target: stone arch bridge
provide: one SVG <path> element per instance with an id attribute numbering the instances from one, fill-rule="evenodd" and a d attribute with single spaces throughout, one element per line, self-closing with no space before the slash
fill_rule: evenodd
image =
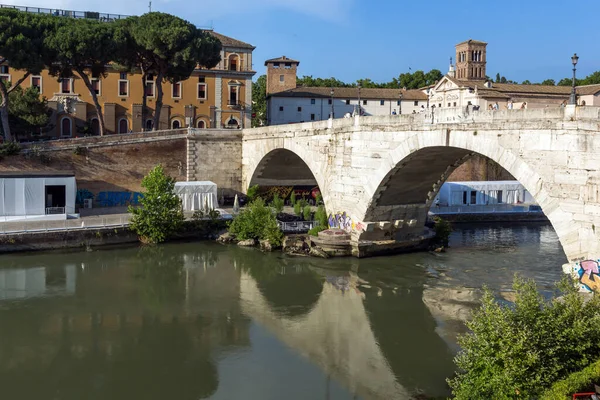
<path id="1" fill-rule="evenodd" d="M 576 263 L 587 260 L 597 263 L 600 256 L 600 109 L 593 107 L 573 107 L 495 111 L 483 111 L 469 114 L 448 109 L 429 114 L 353 118 L 246 129 L 242 132 L 242 190 L 254 184 L 268 185 L 317 184 L 320 188 L 328 212 L 337 214 L 347 230 L 352 230 L 352 241 L 407 238 L 422 233 L 428 210 L 440 187 L 454 169 L 475 154 L 483 155 L 498 163 L 520 181 L 537 201 L 555 229 L 569 262 Z"/>

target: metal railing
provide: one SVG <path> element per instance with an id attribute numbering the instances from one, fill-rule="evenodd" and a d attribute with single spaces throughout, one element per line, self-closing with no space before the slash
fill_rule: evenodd
<path id="1" fill-rule="evenodd" d="M 110 217 L 90 217 L 83 219 L 47 220 L 27 220 L 3 222 L 0 223 L 0 234 L 31 233 L 58 231 L 86 230 L 91 229 L 125 227 L 129 225 L 130 217 L 127 215 L 121 215 Z"/>
<path id="2" fill-rule="evenodd" d="M 92 19 L 105 22 L 111 22 L 117 20 L 130 17 L 126 15 L 101 13 L 92 11 L 79 11 L 58 9 L 54 9 L 35 7 L 8 5 L 0 4 L 0 8 L 6 8 L 15 9 L 20 11 L 41 14 L 47 14 L 64 17 Z"/>
<path id="3" fill-rule="evenodd" d="M 530 212 L 537 212 L 542 213 L 541 208 L 537 205 L 533 205 L 525 204 L 521 205 L 509 204 L 494 204 L 492 205 L 470 205 L 448 206 L 432 206 L 430 210 L 431 214 L 464 214 L 507 213 Z"/>
<path id="4" fill-rule="evenodd" d="M 311 229 L 319 225 L 319 221 L 303 221 L 285 222 L 277 220 L 277 223 L 282 232 L 287 233 L 298 233 L 307 232 Z"/>
<path id="5" fill-rule="evenodd" d="M 46 207 L 45 212 L 46 215 L 61 214 L 65 214 L 65 207 Z"/>

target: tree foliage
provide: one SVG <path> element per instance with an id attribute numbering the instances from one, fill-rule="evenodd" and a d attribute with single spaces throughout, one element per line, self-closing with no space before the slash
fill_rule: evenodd
<path id="1" fill-rule="evenodd" d="M 467 325 L 470 332 L 458 338 L 462 351 L 454 358 L 459 371 L 449 382 L 456 399 L 477 399 L 488 398 L 498 399 L 535 398 L 555 381 L 596 361 L 600 352 L 600 296 L 595 296 L 586 303 L 577 291 L 572 281 L 566 278 L 559 286 L 562 297 L 548 301 L 539 294 L 534 282 L 516 277 L 513 286 L 516 296 L 514 306 L 501 305 L 494 298 L 491 292 L 486 289 L 482 301 L 481 307 Z"/>
<path id="2" fill-rule="evenodd" d="M 47 106 L 47 101 L 45 97 L 40 97 L 38 89 L 34 87 L 24 89 L 20 87 L 16 87 L 9 95 L 9 122 L 11 127 L 17 132 L 27 134 L 39 133 L 41 129 L 45 127 L 49 124 L 51 111 Z"/>
<path id="3" fill-rule="evenodd" d="M 6 140 L 12 140 L 12 136 L 9 119 L 10 95 L 31 74 L 38 74 L 52 61 L 52 57 L 45 45 L 44 39 L 52 36 L 54 22 L 50 16 L 32 14 L 4 8 L 0 10 L 0 64 L 10 61 L 11 68 L 25 71 L 23 77 L 7 86 L 0 84 L 0 124 Z"/>
<path id="4" fill-rule="evenodd" d="M 229 227 L 229 232 L 240 240 L 254 239 L 257 240 L 269 240 L 272 246 L 276 247 L 280 246 L 283 240 L 283 234 L 277 224 L 276 217 L 271 208 L 267 206 L 262 198 L 258 197 L 248 205 L 234 218 Z"/>
<path id="5" fill-rule="evenodd" d="M 262 126 L 266 125 L 267 121 L 266 88 L 266 75 L 261 75 L 252 85 L 252 112 L 253 114 L 251 124 L 253 128 Z"/>
<path id="6" fill-rule="evenodd" d="M 153 244 L 163 242 L 179 230 L 184 221 L 184 217 L 180 199 L 174 192 L 175 180 L 171 177 L 165 174 L 163 167 L 159 164 L 148 173 L 143 179 L 141 185 L 146 190 L 142 192 L 143 197 L 140 201 L 141 207 L 135 207 L 129 206 L 129 211 L 133 216 L 130 223 L 130 229 L 134 231 L 140 238 L 144 242 Z"/>

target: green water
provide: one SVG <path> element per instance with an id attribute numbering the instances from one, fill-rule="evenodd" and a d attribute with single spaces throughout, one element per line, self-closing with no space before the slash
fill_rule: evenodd
<path id="1" fill-rule="evenodd" d="M 566 259 L 550 226 L 463 227 L 452 234 L 450 251 L 443 254 L 421 253 L 369 259 L 323 259 L 295 258 L 209 243 L 170 244 L 154 248 L 131 248 L 72 253 L 46 253 L 0 256 L 0 398 L 13 400 L 150 399 L 403 399 L 419 392 L 438 397 L 449 394 L 444 379 L 452 374 L 457 332 L 465 331 L 462 323 L 475 303 L 482 283 L 490 285 L 500 296 L 509 287 L 514 271 L 535 279 L 545 291 L 562 275 L 560 266 Z"/>

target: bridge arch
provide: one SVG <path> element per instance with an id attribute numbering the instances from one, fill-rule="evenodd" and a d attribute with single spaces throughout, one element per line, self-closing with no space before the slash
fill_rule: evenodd
<path id="1" fill-rule="evenodd" d="M 529 163 L 512 150 L 504 148 L 496 138 L 487 137 L 477 137 L 477 132 L 469 133 L 463 132 L 452 135 L 448 130 L 434 132 L 420 132 L 407 138 L 401 145 L 387 154 L 387 158 L 379 166 L 369 182 L 365 182 L 368 201 L 363 204 L 363 208 L 355 211 L 366 221 L 372 222 L 400 220 L 413 221 L 415 230 L 423 226 L 430 207 L 440 188 L 454 170 L 474 155 L 482 155 L 492 160 L 508 171 L 515 179 L 519 181 L 537 202 L 555 229 L 567 257 L 570 261 L 581 253 L 580 242 L 568 239 L 573 233 L 572 225 L 568 215 L 562 210 L 559 199 L 550 195 L 543 179 Z"/>
<path id="2" fill-rule="evenodd" d="M 322 164 L 318 161 L 305 161 L 313 159 L 309 150 L 293 144 L 284 143 L 281 147 L 274 145 L 250 154 L 244 156 L 244 160 L 248 162 L 247 167 L 244 167 L 244 172 L 249 171 L 248 176 L 243 176 L 243 187 L 246 191 L 249 187 L 257 184 L 261 186 L 318 186 L 322 194 L 324 203 L 328 203 L 328 192 L 326 189 L 326 181 L 324 177 Z"/>

